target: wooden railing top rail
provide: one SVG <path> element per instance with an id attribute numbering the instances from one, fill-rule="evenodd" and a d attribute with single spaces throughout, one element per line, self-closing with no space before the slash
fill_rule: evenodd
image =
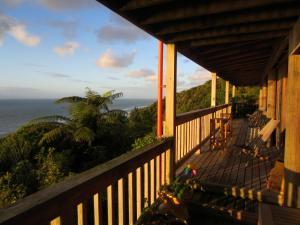
<path id="1" fill-rule="evenodd" d="M 167 138 L 151 146 L 135 151 L 131 151 L 107 162 L 77 175 L 70 177 L 59 183 L 24 198 L 15 205 L 8 208 L 0 210 L 0 224 L 5 225 L 22 224 L 22 225 L 42 223 L 44 221 L 49 221 L 69 210 L 84 200 L 86 200 L 92 196 L 118 180 L 136 169 L 166 150 L 171 148 L 173 143 L 173 138 Z"/>
<path id="2" fill-rule="evenodd" d="M 176 125 L 179 125 L 192 120 L 200 117 L 203 116 L 210 114 L 219 110 L 227 107 L 231 105 L 232 104 L 225 104 L 214 107 L 206 108 L 198 110 L 196 110 L 180 114 L 176 116 Z"/>

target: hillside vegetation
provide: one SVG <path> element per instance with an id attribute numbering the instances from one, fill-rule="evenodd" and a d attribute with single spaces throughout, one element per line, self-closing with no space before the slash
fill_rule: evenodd
<path id="1" fill-rule="evenodd" d="M 156 141 L 155 133 L 156 127 L 157 104 L 155 103 L 146 108 L 135 109 L 128 115 L 121 110 L 110 110 L 111 105 L 115 99 L 121 97 L 122 93 L 107 92 L 102 95 L 87 88 L 86 97 L 73 96 L 60 99 L 57 103 L 67 102 L 69 106 L 69 117 L 63 117 L 59 115 L 52 115 L 30 121 L 27 125 L 20 128 L 15 132 L 0 139 L 0 207 L 6 207 L 14 203 L 19 199 L 48 186 L 58 182 L 67 176 L 81 172 L 96 165 L 107 161 L 127 151 L 138 148 Z M 177 94 L 177 114 L 210 106 L 210 80 L 202 85 Z M 225 82 L 218 78 L 217 85 L 217 104 L 224 104 Z M 252 96 L 253 99 L 257 98 L 258 90 L 254 88 L 239 88 L 241 98 Z"/>

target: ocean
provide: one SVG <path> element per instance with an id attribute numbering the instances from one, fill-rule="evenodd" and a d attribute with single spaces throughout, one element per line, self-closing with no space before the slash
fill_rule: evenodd
<path id="1" fill-rule="evenodd" d="M 67 104 L 56 104 L 54 99 L 32 99 L 20 100 L 14 99 L 16 100 L 0 100 L 0 137 L 2 137 L 9 133 L 13 132 L 19 127 L 23 125 L 30 120 L 40 117 L 51 115 L 57 115 L 68 116 L 68 108 Z M 140 108 L 145 107 L 156 101 L 153 99 L 116 99 L 114 104 L 110 106 L 110 109 L 121 109 L 129 112 L 136 107 Z"/>

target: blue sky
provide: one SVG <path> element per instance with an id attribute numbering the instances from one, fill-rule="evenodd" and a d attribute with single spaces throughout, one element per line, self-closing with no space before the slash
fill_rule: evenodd
<path id="1" fill-rule="evenodd" d="M 110 90 L 122 91 L 125 98 L 156 98 L 157 58 L 157 40 L 112 12 L 94 0 L 0 0 L 0 99 L 11 98 L 57 98 L 72 95 L 83 95 L 87 86 L 101 93 Z M 210 73 L 183 56 L 178 55 L 178 91 L 198 85 L 209 79 Z"/>

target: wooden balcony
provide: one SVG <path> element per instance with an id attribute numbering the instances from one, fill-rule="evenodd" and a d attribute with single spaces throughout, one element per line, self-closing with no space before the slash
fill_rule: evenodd
<path id="1" fill-rule="evenodd" d="M 195 178 L 200 184 L 199 191 L 190 202 L 191 224 L 199 224 L 197 218 L 201 217 L 201 224 L 258 224 L 262 225 L 283 224 L 299 224 L 300 192 L 300 118 L 299 114 L 300 92 L 300 5 L 298 0 L 204 1 L 154 0 L 132 0 L 128 1 L 110 0 L 98 0 L 116 13 L 127 19 L 166 44 L 166 82 L 165 139 L 154 145 L 140 150 L 127 153 L 106 163 L 25 198 L 12 207 L 0 211 L 0 225 L 7 225 L 67 225 L 134 224 L 144 208 L 153 203 L 158 196 L 158 191 L 162 185 L 171 183 L 181 172 L 188 163 L 196 167 L 198 174 Z M 253 154 L 244 153 L 244 149 L 236 145 L 236 140 L 244 127 L 243 120 L 232 121 L 233 131 L 225 146 L 225 150 L 211 150 L 209 146 L 210 136 L 220 131 L 218 126 L 213 132 L 209 120 L 231 112 L 231 104 L 216 106 L 216 75 L 226 80 L 226 97 L 225 102 L 229 104 L 229 82 L 235 86 L 260 85 L 259 108 L 269 119 L 279 121 L 279 125 L 276 129 L 276 145 L 285 150 L 274 152 L 270 151 L 267 159 L 260 160 Z M 211 108 L 194 111 L 176 116 L 177 51 L 212 72 Z M 284 152 L 284 194 L 267 190 L 266 182 L 275 161 Z"/>
<path id="2" fill-rule="evenodd" d="M 170 183 L 173 179 L 171 175 L 180 170 L 187 160 L 208 143 L 210 132 L 210 119 L 226 112 L 230 112 L 231 108 L 230 103 L 212 108 L 204 109 L 191 112 L 177 116 L 176 123 L 176 136 L 165 139 L 154 145 L 140 150 L 129 152 L 106 163 L 82 173 L 69 178 L 64 181 L 46 189 L 38 192 L 25 198 L 10 208 L 0 210 L 0 225 L 12 225 L 16 224 L 31 225 L 52 224 L 50 225 L 69 224 L 78 224 L 82 225 L 93 224 L 97 225 L 102 224 L 133 224 L 141 214 L 142 210 L 154 202 L 162 185 Z"/>

